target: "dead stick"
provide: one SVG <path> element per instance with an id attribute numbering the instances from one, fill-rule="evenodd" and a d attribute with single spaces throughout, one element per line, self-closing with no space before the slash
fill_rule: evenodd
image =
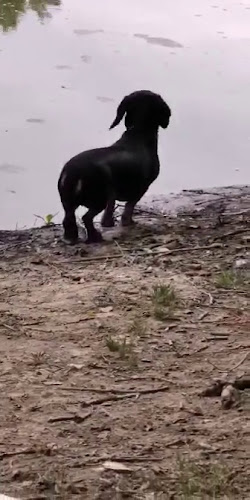
<path id="1" fill-rule="evenodd" d="M 113 462 L 156 462 L 164 460 L 164 456 L 160 457 L 152 457 L 152 455 L 148 456 L 113 456 L 109 457 L 109 460 Z M 171 441 L 167 443 L 164 443 L 164 447 L 168 447 L 175 446 L 181 444 L 185 444 L 186 442 L 185 440 L 181 438 L 177 438 L 177 439 Z M 95 457 L 93 462 L 99 462 L 104 460 L 104 457 Z"/>
<path id="2" fill-rule="evenodd" d="M 12 457 L 17 455 L 28 454 L 32 454 L 36 453 L 36 450 L 34 449 L 30 449 L 26 448 L 26 449 L 19 450 L 7 452 L 8 451 L 0 453 L 0 460 L 2 460 L 4 458 Z"/>
<path id="3" fill-rule="evenodd" d="M 203 320 L 209 313 L 209 311 L 205 311 L 199 315 L 198 320 L 199 321 Z"/>
<path id="4" fill-rule="evenodd" d="M 164 459 L 163 455 L 162 457 L 152 457 L 152 455 L 148 456 L 137 456 L 133 457 L 125 456 L 118 457 L 114 456 L 109 457 L 109 460 L 113 462 L 159 462 L 163 460 Z M 84 466 L 94 464 L 105 461 L 107 457 L 103 457 L 102 456 L 98 457 L 94 457 L 91 461 L 86 462 L 86 461 L 80 464 Z M 77 464 L 78 468 L 80 466 L 79 461 Z"/>
<path id="5" fill-rule="evenodd" d="M 244 215 L 250 212 L 250 211 L 248 208 L 241 211 L 237 212 L 225 212 L 220 215 L 224 216 L 235 216 Z"/>
<path id="6" fill-rule="evenodd" d="M 224 336 L 220 335 L 218 335 L 216 336 L 206 337 L 206 341 L 210 342 L 211 341 L 224 341 L 228 340 L 228 336 L 222 335 Z"/>
<path id="7" fill-rule="evenodd" d="M 233 371 L 239 367 L 239 366 L 243 364 L 246 359 L 248 358 L 249 354 L 249 352 L 247 352 L 239 362 L 233 367 L 229 370 L 228 369 L 228 373 Z"/>
<path id="8" fill-rule="evenodd" d="M 106 402 L 112 401 L 116 401 L 121 400 L 127 398 L 134 398 L 138 395 L 135 393 L 132 394 L 116 395 L 104 397 L 99 399 L 93 400 L 89 402 L 82 402 L 81 406 L 84 407 L 95 406 L 100 405 Z"/>
<path id="9" fill-rule="evenodd" d="M 207 349 L 208 349 L 209 346 L 207 345 L 205 346 L 203 346 L 199 348 L 195 351 L 191 353 L 190 354 L 190 355 L 199 353 Z"/>
<path id="10" fill-rule="evenodd" d="M 214 301 L 214 299 L 211 293 L 209 292 L 202 292 L 205 294 L 209 297 L 209 304 L 210 306 L 213 305 Z"/>
<path id="11" fill-rule="evenodd" d="M 164 457 L 160 457 L 144 456 L 122 456 L 120 457 L 112 456 L 109 460 L 116 462 L 143 462 L 160 461 L 164 459 Z M 185 444 L 185 443 L 184 439 L 179 438 L 164 444 L 164 448 L 174 446 L 180 444 Z M 104 460 L 101 458 L 100 456 L 100 460 Z"/>
<path id="12" fill-rule="evenodd" d="M 91 392 L 105 394 L 124 395 L 128 396 L 129 395 L 134 395 L 132 396 L 152 393 L 151 394 L 159 392 L 167 391 L 169 388 L 168 386 L 164 386 L 159 388 L 154 388 L 150 389 L 140 390 L 127 389 L 127 390 L 111 388 L 112 389 L 108 389 L 86 388 L 68 387 L 59 386 L 58 389 L 61 390 L 77 391 L 84 392 Z"/>
<path id="13" fill-rule="evenodd" d="M 92 415 L 93 412 L 92 411 L 84 415 L 74 414 L 76 415 L 64 415 L 56 417 L 50 417 L 48 420 L 48 422 L 52 423 L 66 421 L 73 421 L 78 424 L 83 422 Z"/>
<path id="14" fill-rule="evenodd" d="M 193 246 L 187 247 L 181 247 L 170 250 L 168 252 L 164 253 L 156 251 L 153 251 L 148 254 L 141 249 L 135 249 L 135 255 L 141 255 L 144 257 L 150 257 L 155 255 L 164 256 L 164 257 L 181 252 L 189 252 L 205 250 L 209 249 L 218 248 L 222 246 L 219 244 L 214 243 L 210 245 L 191 247 Z M 125 256 L 119 253 L 120 254 L 112 254 L 89 257 L 75 260 L 73 259 L 70 260 L 66 259 L 60 262 L 67 263 L 67 262 L 74 263 L 85 263 L 98 261 L 103 260 L 109 260 L 109 259 L 113 260 L 117 258 L 121 258 Z"/>
<path id="15" fill-rule="evenodd" d="M 16 331 L 16 328 L 13 327 L 2 322 L 0 322 L 0 326 L 1 325 L 8 329 L 12 331 Z"/>
<path id="16" fill-rule="evenodd" d="M 135 457 L 137 456 L 133 457 L 126 456 L 124 457 L 113 457 L 112 456 L 111 461 L 118 462 L 142 462 L 159 461 L 163 460 L 163 456 L 162 458 L 152 457 L 140 457 L 142 456 Z"/>
<path id="17" fill-rule="evenodd" d="M 117 401 L 128 398 L 136 398 L 140 396 L 140 395 L 151 394 L 159 392 L 163 392 L 169 390 L 169 386 L 164 386 L 160 388 L 151 389 L 147 389 L 139 391 L 135 391 L 132 393 L 128 393 L 117 395 L 109 396 L 90 401 L 91 402 L 84 402 L 82 403 L 82 407 L 86 407 L 103 404 L 103 403 L 111 401 Z"/>
<path id="18" fill-rule="evenodd" d="M 218 372 L 223 373 L 227 373 L 227 370 L 222 370 L 215 365 L 212 361 L 207 358 L 206 357 L 206 362 L 208 362 L 212 367 L 213 365 L 213 369 L 214 367 Z"/>
<path id="19" fill-rule="evenodd" d="M 226 239 L 228 237 L 243 233 L 248 232 L 250 231 L 250 228 L 243 228 L 222 234 L 215 237 L 214 236 L 214 240 L 221 239 Z"/>

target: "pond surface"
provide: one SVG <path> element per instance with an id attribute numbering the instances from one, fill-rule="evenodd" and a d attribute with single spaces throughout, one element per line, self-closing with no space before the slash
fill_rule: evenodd
<path id="1" fill-rule="evenodd" d="M 73 155 L 85 149 L 110 144 L 122 133 L 123 125 L 112 131 L 107 130 L 114 118 L 117 105 L 124 95 L 136 89 L 147 88 L 161 93 L 172 108 L 173 116 L 168 130 L 160 132 L 161 175 L 151 188 L 151 193 L 168 194 L 182 189 L 250 183 L 250 98 L 250 1 L 208 0 L 95 0 L 89 2 L 80 0 L 0 0 L 0 229 L 34 225 L 35 213 L 41 216 L 61 210 L 57 189 L 57 178 L 64 163 Z"/>

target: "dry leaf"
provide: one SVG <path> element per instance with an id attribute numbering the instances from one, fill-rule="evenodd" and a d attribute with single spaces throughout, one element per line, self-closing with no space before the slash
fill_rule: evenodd
<path id="1" fill-rule="evenodd" d="M 104 306 L 106 307 L 102 307 L 100 308 L 100 312 L 105 313 L 109 313 L 113 311 L 113 307 L 111 306 Z"/>
<path id="2" fill-rule="evenodd" d="M 77 370 L 75 371 L 80 370 L 84 367 L 84 364 L 74 364 L 72 363 L 68 365 L 70 370 Z"/>
<path id="3" fill-rule="evenodd" d="M 119 472 L 131 472 L 132 470 L 132 469 L 125 465 L 119 462 L 111 461 L 105 461 L 103 465 L 104 468 L 109 470 L 113 470 Z"/>
<path id="4" fill-rule="evenodd" d="M 169 248 L 165 247 L 160 247 L 160 246 L 156 248 L 157 253 L 168 253 L 170 252 Z"/>

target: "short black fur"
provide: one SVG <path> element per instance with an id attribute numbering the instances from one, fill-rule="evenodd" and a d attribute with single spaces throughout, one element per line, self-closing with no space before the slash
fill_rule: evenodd
<path id="1" fill-rule="evenodd" d="M 62 170 L 58 183 L 58 188 L 65 214 L 63 222 L 65 240 L 75 243 L 78 238 L 78 230 L 74 211 L 80 206 L 84 206 L 89 209 L 82 219 L 87 232 L 87 241 L 91 243 L 102 241 L 102 235 L 94 226 L 93 220 L 95 216 L 104 210 L 101 223 L 103 227 L 110 227 L 114 225 L 114 219 L 113 214 L 116 200 L 126 202 L 122 217 L 122 225 L 128 225 L 133 224 L 132 216 L 135 205 L 147 191 L 150 185 L 158 176 L 160 166 L 158 156 L 158 127 L 167 128 L 171 114 L 171 110 L 161 96 L 150 91 L 142 90 L 133 93 L 125 97 L 118 107 L 116 117 L 110 128 L 114 128 L 125 117 L 126 130 L 118 141 L 109 147 L 88 150 L 77 155 L 67 162 Z"/>

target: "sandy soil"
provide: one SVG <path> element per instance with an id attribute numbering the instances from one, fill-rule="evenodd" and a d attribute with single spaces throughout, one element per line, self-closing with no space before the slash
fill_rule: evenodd
<path id="1" fill-rule="evenodd" d="M 75 247 L 65 246 L 61 240 L 62 231 L 60 225 L 26 231 L 0 232 L 0 384 L 1 388 L 0 427 L 1 492 L 25 499 L 147 500 L 194 499 L 250 499 L 250 426 L 249 421 L 250 395 L 248 379 L 243 390 L 230 388 L 228 406 L 220 395 L 223 385 L 250 375 L 249 305 L 250 293 L 249 259 L 250 223 L 250 187 L 236 192 L 229 191 L 208 197 L 195 192 L 196 202 L 179 211 L 179 215 L 161 215 L 143 207 L 138 213 L 136 226 L 113 239 L 100 246 L 91 247 L 81 243 Z M 223 380 L 219 391 L 212 397 L 205 397 L 203 392 L 215 379 Z"/>

